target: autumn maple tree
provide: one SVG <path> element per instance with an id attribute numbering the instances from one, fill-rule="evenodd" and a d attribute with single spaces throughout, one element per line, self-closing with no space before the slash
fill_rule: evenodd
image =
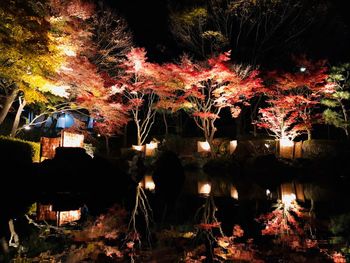
<path id="1" fill-rule="evenodd" d="M 215 126 L 215 121 L 220 117 L 220 113 L 223 108 L 229 107 L 234 118 L 240 115 L 241 105 L 247 104 L 249 99 L 254 95 L 254 90 L 260 86 L 261 82 L 257 71 L 242 70 L 242 67 L 235 66 L 229 63 L 231 53 L 227 52 L 209 59 L 202 63 L 195 63 L 184 56 L 180 64 L 172 66 L 172 71 L 176 73 L 181 85 L 178 87 L 181 93 L 178 99 L 178 103 L 182 104 L 191 115 L 197 126 L 203 131 L 204 139 L 208 142 L 212 149 L 214 136 L 217 130 Z"/>
<path id="2" fill-rule="evenodd" d="M 116 81 L 116 84 L 111 87 L 111 92 L 115 95 L 121 94 L 124 98 L 124 103 L 128 108 L 136 128 L 136 140 L 137 145 L 143 145 L 145 142 L 155 120 L 156 111 L 155 104 L 158 99 L 156 77 L 159 66 L 153 63 L 147 62 L 146 51 L 142 48 L 132 48 L 130 52 L 126 55 L 126 59 L 122 63 L 121 67 L 124 72 L 120 74 Z"/>
<path id="3" fill-rule="evenodd" d="M 94 128 L 106 137 L 106 144 L 108 147 L 108 137 L 116 133 L 120 132 L 121 127 L 127 123 L 127 115 L 120 99 L 111 91 L 108 72 L 101 71 L 102 65 L 107 68 L 107 63 L 102 63 L 103 59 L 97 60 L 96 57 L 99 54 L 101 46 L 96 43 L 93 32 L 95 32 L 97 25 L 94 23 L 88 23 L 87 19 L 100 19 L 92 15 L 94 14 L 95 6 L 89 2 L 75 1 L 62 3 L 56 0 L 53 3 L 56 16 L 54 20 L 60 27 L 57 35 L 55 36 L 58 42 L 58 46 L 66 53 L 67 57 L 59 71 L 60 80 L 68 90 L 70 98 L 71 110 L 83 109 L 87 109 L 94 120 Z M 108 32 L 113 33 L 113 29 L 111 27 Z M 98 27 L 103 27 L 99 23 Z"/>
<path id="4" fill-rule="evenodd" d="M 304 133 L 308 133 L 308 139 L 311 139 L 312 125 L 321 119 L 321 115 L 317 108 L 320 104 L 322 98 L 334 92 L 334 84 L 327 82 L 328 76 L 325 61 L 318 61 L 314 62 L 302 57 L 297 60 L 298 65 L 304 69 L 296 72 L 270 72 L 269 76 L 272 80 L 272 84 L 268 85 L 264 90 L 269 107 L 259 109 L 260 117 L 257 123 L 258 127 L 265 128 L 273 133 L 272 135 L 280 139 L 287 139 L 292 140 L 296 137 Z"/>

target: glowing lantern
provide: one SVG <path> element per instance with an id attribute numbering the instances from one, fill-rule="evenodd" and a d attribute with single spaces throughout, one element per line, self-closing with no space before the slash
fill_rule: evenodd
<path id="1" fill-rule="evenodd" d="M 145 189 L 152 191 L 156 190 L 155 189 L 155 184 L 152 177 L 153 176 L 147 175 L 144 178 L 144 185 Z"/>
<path id="2" fill-rule="evenodd" d="M 270 190 L 268 189 L 266 189 L 266 193 L 267 199 L 271 199 L 272 198 L 272 194 Z"/>
<path id="3" fill-rule="evenodd" d="M 237 140 L 232 140 L 231 142 L 230 140 L 229 149 L 230 154 L 231 154 L 236 150 L 237 144 Z"/>
<path id="4" fill-rule="evenodd" d="M 211 183 L 207 182 L 198 182 L 198 194 L 202 195 L 207 196 L 210 194 L 211 190 Z"/>
<path id="5" fill-rule="evenodd" d="M 132 145 L 132 149 L 137 151 L 142 152 L 144 151 L 145 147 L 144 145 Z"/>
<path id="6" fill-rule="evenodd" d="M 230 194 L 232 198 L 238 200 L 238 193 L 237 188 L 233 185 L 232 185 L 230 190 Z"/>
<path id="7" fill-rule="evenodd" d="M 80 219 L 81 217 L 81 211 L 79 208 L 78 210 L 62 211 L 57 212 L 57 218 L 59 227 L 60 226 L 64 224 L 76 221 Z"/>
<path id="8" fill-rule="evenodd" d="M 211 148 L 210 150 L 210 146 L 208 142 L 206 141 L 202 142 L 204 141 L 198 141 L 197 144 L 197 150 L 199 153 L 202 152 L 210 152 Z"/>
<path id="9" fill-rule="evenodd" d="M 290 140 L 287 138 L 283 138 L 279 140 L 279 143 L 280 157 L 285 158 L 293 159 L 294 146 L 294 142 Z"/>
<path id="10" fill-rule="evenodd" d="M 61 137 L 62 135 L 62 147 L 83 147 L 84 135 L 80 134 L 71 133 L 69 132 L 63 131 Z"/>
<path id="11" fill-rule="evenodd" d="M 290 206 L 292 202 L 296 200 L 296 197 L 295 190 L 293 182 L 288 182 L 290 183 L 285 183 L 281 184 L 280 189 L 281 187 L 281 199 L 283 204 L 287 207 L 289 207 Z"/>
<path id="12" fill-rule="evenodd" d="M 146 144 L 145 151 L 145 155 L 148 156 L 153 156 L 155 154 L 156 150 L 158 147 L 158 143 L 154 142 L 150 142 L 149 144 Z"/>

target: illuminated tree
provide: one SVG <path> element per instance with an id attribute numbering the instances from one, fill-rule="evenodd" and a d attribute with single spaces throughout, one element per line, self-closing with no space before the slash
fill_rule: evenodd
<path id="1" fill-rule="evenodd" d="M 116 85 L 112 86 L 112 91 L 115 95 L 122 94 L 125 100 L 125 103 L 128 107 L 136 127 L 137 145 L 143 145 L 145 142 L 155 120 L 156 109 L 154 107 L 158 97 L 157 92 L 156 78 L 159 67 L 155 64 L 147 62 L 146 53 L 144 49 L 140 48 L 132 48 L 130 52 L 126 56 L 127 58 L 122 62 L 122 67 L 125 72 L 118 77 Z"/>
<path id="2" fill-rule="evenodd" d="M 267 129 L 267 130 L 272 132 L 271 136 L 272 135 L 279 139 L 287 139 L 292 140 L 299 135 L 300 135 L 306 130 L 304 126 L 297 125 L 299 118 L 298 110 L 296 106 L 299 102 L 300 97 L 288 95 L 279 94 L 274 96 L 274 99 L 267 100 L 270 106 L 259 110 L 260 116 L 258 123 L 257 122 L 258 127 Z"/>
<path id="3" fill-rule="evenodd" d="M 298 66 L 302 69 L 296 72 L 288 72 L 280 73 L 271 71 L 270 76 L 273 80 L 273 84 L 269 85 L 265 90 L 270 107 L 258 110 L 261 116 L 257 126 L 270 130 L 278 138 L 287 138 L 291 140 L 303 133 L 307 133 L 310 140 L 311 138 L 312 125 L 320 120 L 321 115 L 317 108 L 320 104 L 322 97 L 327 96 L 335 91 L 333 83 L 327 83 L 328 76 L 325 61 L 319 61 L 313 62 L 302 57 L 297 59 Z"/>
<path id="4" fill-rule="evenodd" d="M 116 69 L 121 65 L 120 64 L 130 50 L 133 44 L 132 35 L 128 29 L 126 21 L 109 9 L 101 9 L 94 15 L 92 24 L 93 28 L 93 34 L 92 39 L 97 48 L 96 54 L 92 57 L 92 61 L 97 65 L 100 71 L 108 73 L 111 77 L 117 75 Z"/>
<path id="5" fill-rule="evenodd" d="M 203 132 L 205 140 L 210 144 L 213 153 L 213 141 L 216 130 L 215 122 L 220 116 L 222 109 L 228 107 L 231 109 L 232 116 L 235 118 L 240 114 L 241 108 L 240 104 L 247 104 L 247 102 L 254 94 L 255 89 L 261 86 L 260 80 L 257 76 L 258 72 L 256 71 L 242 70 L 241 67 L 229 65 L 230 53 L 228 52 L 215 57 L 211 58 L 204 63 L 194 63 L 184 56 L 180 65 L 174 65 L 171 69 L 176 73 L 182 84 L 181 90 L 182 94 L 179 98 L 178 102 L 182 104 L 192 116 L 196 124 Z"/>
<path id="6" fill-rule="evenodd" d="M 46 92 L 50 92 L 57 95 L 62 95 L 56 90 L 50 89 L 55 77 L 56 71 L 59 67 L 62 59 L 57 49 L 51 42 L 49 31 L 51 28 L 50 22 L 45 19 L 48 14 L 48 7 L 46 1 L 29 1 L 19 4 L 18 1 L 9 1 L 5 0 L 0 3 L 0 74 L 2 93 L 2 97 L 0 115 L 0 124 L 3 122 L 15 100 L 20 97 L 19 107 L 14 125 L 13 132 L 15 130 L 22 110 L 25 105 L 37 102 L 45 102 L 47 98 L 41 93 Z"/>
<path id="7" fill-rule="evenodd" d="M 304 52 L 308 48 L 313 50 L 313 46 L 309 47 L 306 42 L 301 36 L 321 31 L 318 26 L 329 22 L 326 14 L 331 10 L 331 4 L 319 1 L 287 0 L 247 0 L 243 1 L 233 0 L 209 0 L 207 1 L 186 1 L 186 8 L 179 8 L 177 0 L 170 6 L 170 12 L 171 30 L 174 37 L 182 48 L 201 59 L 207 58 L 229 49 L 233 51 L 232 56 L 235 61 L 246 62 L 254 67 L 267 61 L 270 67 L 271 62 L 282 60 L 291 53 Z M 245 115 L 250 114 L 251 121 L 256 119 L 262 100 L 262 96 L 254 96 L 250 102 L 251 106 L 249 111 L 243 110 L 242 114 L 236 120 L 237 135 L 241 133 L 246 118 L 242 119 Z M 256 137 L 256 125 L 253 124 L 253 133 Z"/>
<path id="8" fill-rule="evenodd" d="M 53 1 L 53 5 L 55 9 L 56 16 L 54 20 L 60 26 L 58 35 L 56 37 L 58 44 L 67 55 L 64 65 L 61 66 L 59 73 L 62 83 L 69 89 L 70 95 L 70 100 L 73 109 L 87 109 L 95 120 L 95 127 L 97 131 L 105 136 L 108 150 L 108 137 L 116 133 L 120 132 L 121 127 L 127 122 L 127 116 L 125 110 L 118 97 L 110 88 L 111 77 L 105 72 L 99 71 L 103 68 L 108 66 L 110 71 L 112 66 L 106 64 L 107 56 L 101 57 L 99 52 L 103 52 L 101 45 L 105 48 L 109 45 L 105 43 L 106 39 L 100 42 L 93 38 L 106 38 L 105 33 L 101 32 L 102 24 L 97 23 L 98 19 L 103 19 L 94 16 L 94 23 L 88 23 L 87 19 L 91 19 L 95 7 L 91 4 L 77 0 L 72 2 Z M 105 28 L 109 33 L 113 34 L 111 24 L 105 24 Z M 117 56 L 116 49 L 114 49 L 113 55 Z M 117 36 L 110 40 L 117 41 Z M 96 37 L 97 31 L 100 32 Z M 108 57 L 112 56 L 111 53 Z"/>
<path id="9" fill-rule="evenodd" d="M 323 113 L 323 117 L 326 123 L 334 125 L 335 127 L 343 129 L 347 137 L 349 137 L 349 129 L 350 123 L 348 103 L 350 99 L 350 63 L 345 63 L 338 66 L 332 67 L 329 77 L 329 82 L 334 84 L 335 91 L 331 95 L 327 97 L 322 100 L 322 104 L 328 107 Z"/>

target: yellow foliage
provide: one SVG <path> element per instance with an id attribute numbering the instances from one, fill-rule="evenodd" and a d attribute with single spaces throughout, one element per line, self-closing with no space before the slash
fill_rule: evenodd
<path id="1" fill-rule="evenodd" d="M 186 11 L 178 15 L 176 15 L 177 20 L 182 23 L 187 25 L 192 26 L 199 22 L 203 22 L 207 19 L 208 15 L 208 13 L 206 9 L 201 7 L 193 8 L 193 9 L 189 11 Z"/>

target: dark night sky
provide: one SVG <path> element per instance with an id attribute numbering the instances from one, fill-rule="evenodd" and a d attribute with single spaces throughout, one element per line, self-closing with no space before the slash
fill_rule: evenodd
<path id="1" fill-rule="evenodd" d="M 162 60 L 176 59 L 181 52 L 171 35 L 168 26 L 168 13 L 166 0 L 104 0 L 126 19 L 133 34 L 136 45 L 146 48 L 150 59 L 162 62 Z M 329 13 L 325 24 L 317 25 L 312 33 L 304 36 L 305 52 L 311 56 L 317 58 L 326 58 L 333 62 L 350 60 L 350 22 L 348 12 L 343 0 L 327 0 L 332 2 L 334 7 Z"/>
<path id="2" fill-rule="evenodd" d="M 160 57 L 168 58 L 176 56 L 176 45 L 173 40 L 168 28 L 168 14 L 166 0 L 112 0 L 106 1 L 120 14 L 125 17 L 133 34 L 136 45 L 147 48 L 146 49 L 150 58 L 159 60 Z"/>

